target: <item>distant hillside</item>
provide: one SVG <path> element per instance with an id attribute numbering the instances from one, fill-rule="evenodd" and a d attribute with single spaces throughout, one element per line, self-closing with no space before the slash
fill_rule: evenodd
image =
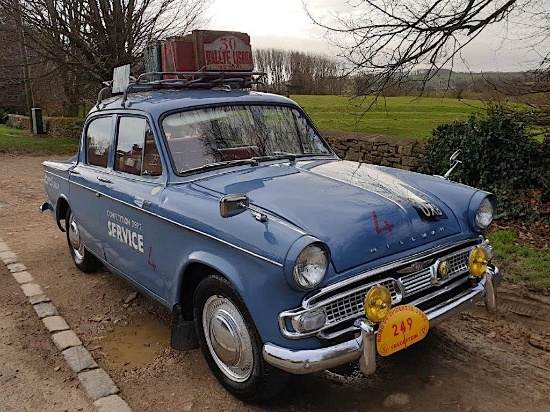
<path id="1" fill-rule="evenodd" d="M 533 75 L 529 72 L 483 72 L 479 73 L 461 72 L 457 72 L 446 69 L 442 69 L 437 72 L 426 70 L 418 70 L 408 77 L 413 82 L 421 82 L 428 77 L 426 84 L 428 90 L 444 90 L 449 88 L 454 89 L 459 87 L 473 91 L 483 92 L 489 85 L 499 85 L 511 83 L 518 81 L 525 82 Z"/>

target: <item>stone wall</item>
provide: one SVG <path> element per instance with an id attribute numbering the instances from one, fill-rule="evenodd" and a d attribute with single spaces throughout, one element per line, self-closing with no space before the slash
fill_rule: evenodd
<path id="1" fill-rule="evenodd" d="M 46 134 L 41 137 L 49 137 L 72 138 L 80 139 L 84 122 L 84 118 L 58 117 L 48 117 L 44 116 L 43 119 L 44 130 Z M 8 117 L 8 121 L 15 127 L 20 129 L 31 130 L 31 127 L 29 117 L 26 116 L 10 114 Z"/>
<path id="2" fill-rule="evenodd" d="M 330 144 L 337 155 L 343 159 L 354 161 L 362 161 L 378 165 L 393 167 L 408 170 L 416 171 L 418 167 L 419 161 L 426 153 L 425 141 L 407 138 L 403 138 L 372 134 L 362 134 L 350 132 L 323 131 L 323 135 Z"/>
<path id="3" fill-rule="evenodd" d="M 10 125 L 15 128 L 20 129 L 31 130 L 30 122 L 29 117 L 21 115 L 12 114 L 8 114 L 8 125 Z"/>

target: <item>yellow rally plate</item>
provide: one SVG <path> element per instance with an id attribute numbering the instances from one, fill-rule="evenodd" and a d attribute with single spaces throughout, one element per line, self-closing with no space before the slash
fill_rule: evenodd
<path id="1" fill-rule="evenodd" d="M 392 308 L 387 316 L 380 324 L 377 335 L 377 351 L 382 356 L 388 356 L 413 344 L 421 340 L 427 335 L 429 328 L 429 320 L 423 311 L 414 306 L 408 305 L 403 305 Z"/>

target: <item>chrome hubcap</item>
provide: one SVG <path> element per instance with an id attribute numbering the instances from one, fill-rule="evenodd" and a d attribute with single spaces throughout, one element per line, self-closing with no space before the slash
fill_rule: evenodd
<path id="1" fill-rule="evenodd" d="M 206 302 L 204 308 L 202 318 L 202 325 L 208 348 L 216 364 L 225 375 L 232 380 L 238 382 L 242 382 L 246 380 L 251 376 L 253 367 L 253 349 L 250 335 L 243 318 L 242 315 L 232 302 L 223 296 L 211 296 Z"/>
<path id="2" fill-rule="evenodd" d="M 75 257 L 78 261 L 82 261 L 84 257 L 84 246 L 81 241 L 80 235 L 77 223 L 74 218 L 74 215 L 71 213 L 69 220 L 69 227 L 67 228 L 68 232 L 69 239 L 70 245 L 74 253 Z"/>

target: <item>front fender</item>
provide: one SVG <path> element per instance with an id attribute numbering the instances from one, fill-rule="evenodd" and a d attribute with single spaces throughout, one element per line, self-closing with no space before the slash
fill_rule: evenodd
<path id="1" fill-rule="evenodd" d="M 225 250 L 221 253 L 218 247 L 218 251 L 210 250 L 193 251 L 180 266 L 178 278 L 169 292 L 172 305 L 180 302 L 183 293 L 182 288 L 189 264 L 198 263 L 211 268 L 229 280 L 238 292 L 249 312 L 261 337 L 264 342 L 273 341 L 288 345 L 288 340 L 282 336 L 278 323 L 278 317 L 280 312 L 289 308 L 298 306 L 304 297 L 304 292 L 296 291 L 289 287 L 282 267 L 235 251 Z M 301 346 L 302 341 L 295 341 Z M 307 344 L 306 339 L 302 344 Z"/>

